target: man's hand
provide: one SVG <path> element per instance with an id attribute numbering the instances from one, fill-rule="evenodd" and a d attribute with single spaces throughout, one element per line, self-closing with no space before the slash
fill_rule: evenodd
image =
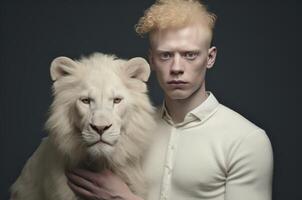
<path id="1" fill-rule="evenodd" d="M 117 176 L 107 169 L 100 173 L 95 173 L 87 170 L 79 169 L 74 169 L 76 170 L 65 172 L 68 179 L 67 183 L 69 186 L 77 195 L 90 200 L 143 200 L 140 198 L 133 194 L 125 183 Z"/>

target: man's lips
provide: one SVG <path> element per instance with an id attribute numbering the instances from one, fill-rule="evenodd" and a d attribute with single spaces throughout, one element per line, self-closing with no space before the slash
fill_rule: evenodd
<path id="1" fill-rule="evenodd" d="M 181 80 L 170 80 L 172 81 L 168 81 L 167 83 L 173 85 L 177 85 L 185 84 L 189 83 Z"/>

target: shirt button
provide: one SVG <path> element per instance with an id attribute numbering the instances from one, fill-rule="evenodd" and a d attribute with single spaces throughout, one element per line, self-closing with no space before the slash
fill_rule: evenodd
<path id="1" fill-rule="evenodd" d="M 165 167 L 167 170 L 167 174 L 170 175 L 172 171 L 172 167 L 171 167 L 167 165 L 165 165 Z"/>

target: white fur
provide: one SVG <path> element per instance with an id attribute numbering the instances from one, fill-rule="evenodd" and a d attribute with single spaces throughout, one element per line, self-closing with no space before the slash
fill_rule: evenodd
<path id="1" fill-rule="evenodd" d="M 108 168 L 120 176 L 129 186 L 132 191 L 139 195 L 143 196 L 145 191 L 143 177 L 141 171 L 141 158 L 148 145 L 151 131 L 155 124 L 153 118 L 154 110 L 146 94 L 147 90 L 145 82 L 150 74 L 149 64 L 142 58 L 134 58 L 127 61 L 112 56 L 99 53 L 95 53 L 89 57 L 75 61 L 65 57 L 56 58 L 52 63 L 50 71 L 51 77 L 54 82 L 53 86 L 54 100 L 52 104 L 49 118 L 46 124 L 49 136 L 43 140 L 38 148 L 27 162 L 20 175 L 11 188 L 12 195 L 11 199 L 18 200 L 73 200 L 78 199 L 67 185 L 67 180 L 65 176 L 65 170 L 77 167 L 83 167 L 98 171 Z M 91 124 L 100 127 L 108 127 L 102 135 L 98 134 Z"/>

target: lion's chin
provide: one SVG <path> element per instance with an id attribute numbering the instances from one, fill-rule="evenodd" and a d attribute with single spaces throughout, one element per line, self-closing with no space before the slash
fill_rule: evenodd
<path id="1" fill-rule="evenodd" d="M 115 145 L 105 141 L 101 140 L 98 141 L 88 146 L 87 151 L 89 155 L 96 158 L 99 157 L 103 156 L 107 157 L 110 156 L 113 151 L 114 151 Z"/>
<path id="2" fill-rule="evenodd" d="M 114 146 L 114 143 L 112 142 L 106 141 L 102 139 L 99 139 L 99 140 L 92 142 L 91 142 L 88 144 L 87 145 L 88 147 L 92 147 L 96 145 L 100 145 L 98 146 L 102 145 L 104 146 L 105 145 Z"/>

